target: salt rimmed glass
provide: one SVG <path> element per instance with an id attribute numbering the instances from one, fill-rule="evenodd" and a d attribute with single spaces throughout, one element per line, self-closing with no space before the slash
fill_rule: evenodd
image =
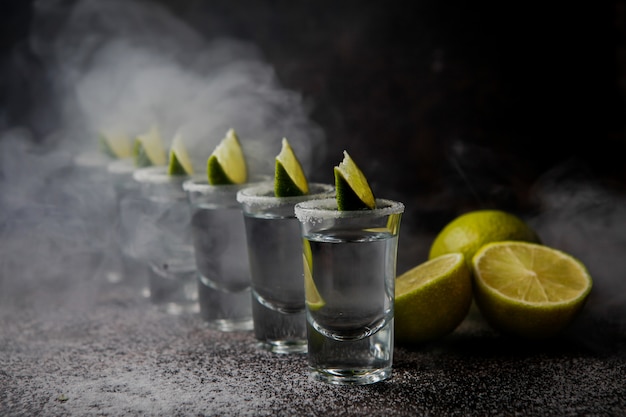
<path id="1" fill-rule="evenodd" d="M 192 313 L 197 311 L 197 289 L 195 283 L 196 272 L 190 224 L 190 213 L 186 194 L 181 185 L 189 177 L 183 176 L 172 176 L 167 173 L 167 167 L 159 166 L 139 169 L 133 172 L 133 178 L 139 183 L 140 199 L 136 212 L 135 231 L 132 235 L 134 253 L 149 264 L 153 273 L 149 277 L 150 299 L 165 311 L 172 314 Z"/>
<path id="2" fill-rule="evenodd" d="M 112 283 L 120 282 L 122 275 L 119 256 L 115 234 L 109 225 L 116 219 L 115 195 L 107 174 L 107 165 L 112 159 L 98 151 L 86 151 L 76 154 L 72 159 L 72 165 L 71 188 L 77 197 L 76 204 L 72 204 L 70 208 L 76 212 L 75 218 L 81 223 L 80 232 L 76 237 L 81 243 L 82 255 L 89 260 L 96 276 Z"/>
<path id="3" fill-rule="evenodd" d="M 190 179 L 182 185 L 187 193 L 191 212 L 191 225 L 197 270 L 198 301 L 201 315 L 209 327 L 222 331 L 252 330 L 253 326 L 251 306 L 250 275 L 244 223 L 241 206 L 236 199 L 237 192 L 243 188 L 249 187 L 251 183 L 236 185 L 211 185 L 205 176 Z"/>
<path id="4" fill-rule="evenodd" d="M 310 183 L 308 195 L 289 197 L 275 197 L 273 182 L 268 182 L 257 186 L 246 188 L 238 192 L 237 199 L 242 205 L 244 215 L 251 272 L 252 292 L 252 307 L 255 335 L 261 348 L 277 353 L 304 353 L 307 349 L 301 236 L 299 223 L 295 216 L 294 209 L 295 204 L 310 200 L 332 197 L 335 188 L 330 184 Z"/>
<path id="5" fill-rule="evenodd" d="M 393 352 L 393 316 L 397 250 L 400 222 L 404 207 L 402 203 L 377 198 L 375 210 L 338 211 L 336 199 L 324 199 L 295 204 L 295 213 L 300 223 L 303 240 L 309 371 L 314 379 L 334 384 L 370 384 L 389 378 L 392 372 Z"/>
<path id="6" fill-rule="evenodd" d="M 137 168 L 132 158 L 124 158 L 111 161 L 106 167 L 115 193 L 117 216 L 114 229 L 118 248 L 121 253 L 122 281 L 135 287 L 142 296 L 149 297 L 148 278 L 152 271 L 148 264 L 139 260 L 134 245 L 133 235 L 137 232 L 137 213 L 142 210 L 142 198 L 140 194 L 140 184 L 133 177 L 133 173 Z"/>

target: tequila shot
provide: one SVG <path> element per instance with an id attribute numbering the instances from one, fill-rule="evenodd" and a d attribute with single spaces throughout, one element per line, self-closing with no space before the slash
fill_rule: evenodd
<path id="1" fill-rule="evenodd" d="M 253 330 L 251 305 L 250 282 L 250 272 L 244 222 L 241 206 L 236 199 L 237 192 L 251 184 L 233 185 L 211 185 L 206 178 L 195 178 L 184 182 L 184 188 L 187 193 L 191 210 L 191 224 L 196 263 L 198 274 L 197 281 L 200 311 L 201 315 L 209 327 L 222 331 Z"/>
<path id="2" fill-rule="evenodd" d="M 370 210 L 338 211 L 335 198 L 298 203 L 295 207 L 295 213 L 301 224 L 303 243 L 309 370 L 314 379 L 334 384 L 370 384 L 389 378 L 392 371 L 394 334 L 394 297 L 397 250 L 400 222 L 404 207 L 402 203 L 380 199 L 376 199 L 376 209 Z"/>
<path id="3" fill-rule="evenodd" d="M 303 353 L 307 351 L 306 327 L 302 257 L 302 242 L 299 223 L 294 213 L 294 207 L 296 203 L 314 199 L 329 198 L 333 196 L 334 187 L 326 184 L 309 184 L 309 194 L 295 197 L 275 197 L 273 181 L 256 186 L 243 189 L 237 195 L 237 199 L 242 205 L 244 215 L 251 274 L 252 294 L 252 310 L 255 335 L 261 348 L 277 353 Z"/>
<path id="4" fill-rule="evenodd" d="M 186 194 L 181 185 L 187 177 L 167 175 L 167 167 L 159 166 L 139 169 L 134 172 L 133 177 L 139 184 L 140 199 L 133 202 L 138 205 L 131 209 L 136 216 L 133 235 L 133 252 L 141 259 L 147 262 L 153 272 L 149 276 L 150 299 L 167 312 L 173 314 L 192 313 L 197 311 L 197 289 L 195 283 L 196 270 L 191 232 L 190 212 Z"/>

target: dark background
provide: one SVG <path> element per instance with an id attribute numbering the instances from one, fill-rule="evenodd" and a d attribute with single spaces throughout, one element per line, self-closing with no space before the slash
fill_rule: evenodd
<path id="1" fill-rule="evenodd" d="M 327 173 L 339 162 L 344 148 L 362 166 L 377 196 L 419 201 L 422 213 L 445 213 L 429 222 L 435 230 L 454 213 L 480 207 L 497 207 L 524 213 L 535 209 L 529 192 L 539 179 L 552 173 L 605 183 L 622 190 L 626 179 L 626 4 L 625 0 L 562 5 L 472 4 L 468 2 L 406 1 L 369 2 L 355 1 L 260 1 L 250 2 L 183 0 L 161 2 L 208 38 L 226 36 L 248 40 L 260 47 L 285 87 L 302 93 L 314 106 L 312 116 L 325 130 L 329 143 L 327 155 L 312 175 Z M 37 130 L 34 137 L 42 137 L 59 127 L 46 69 L 27 43 L 33 14 L 31 1 L 4 1 L 2 8 L 0 67 L 0 129 L 23 124 Z M 73 1 L 58 1 L 70 7 Z"/>

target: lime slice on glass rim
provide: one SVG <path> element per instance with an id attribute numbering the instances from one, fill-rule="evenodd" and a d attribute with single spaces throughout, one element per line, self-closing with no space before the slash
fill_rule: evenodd
<path id="1" fill-rule="evenodd" d="M 110 132 L 105 133 L 99 133 L 98 140 L 99 146 L 103 153 L 114 159 L 123 159 L 131 157 L 133 153 L 132 141 L 128 136 L 122 133 Z"/>
<path id="2" fill-rule="evenodd" d="M 308 182 L 301 165 L 287 139 L 283 137 L 281 151 L 277 156 L 275 162 L 275 171 L 274 188 L 275 196 L 280 197 L 301 196 L 309 193 L 309 189 Z"/>
<path id="3" fill-rule="evenodd" d="M 592 288 L 592 280 L 585 266 L 577 259 L 561 251 L 541 244 L 513 241 L 489 243 L 478 250 L 472 261 L 475 282 L 474 291 L 477 306 L 488 323 L 500 332 L 527 338 L 544 338 L 553 336 L 565 328 L 582 308 Z"/>
<path id="4" fill-rule="evenodd" d="M 363 173 L 346 151 L 344 151 L 344 159 L 338 166 L 334 167 L 337 206 L 340 211 L 344 211 L 368 209 L 376 209 L 376 203 L 375 198 L 367 180 Z"/>
<path id="5" fill-rule="evenodd" d="M 185 146 L 181 135 L 177 134 L 173 140 L 170 148 L 169 157 L 168 174 L 172 176 L 187 176 L 193 174 L 193 165 Z"/>
<path id="6" fill-rule="evenodd" d="M 247 181 L 247 170 L 245 157 L 242 148 L 235 130 L 231 128 L 223 139 L 216 147 L 208 159 L 207 164 L 207 174 L 209 183 L 213 185 L 223 185 L 242 184 Z"/>
<path id="7" fill-rule="evenodd" d="M 166 165 L 167 163 L 166 152 L 158 128 L 152 127 L 147 133 L 137 136 L 134 143 L 133 155 L 136 167 L 159 166 Z"/>

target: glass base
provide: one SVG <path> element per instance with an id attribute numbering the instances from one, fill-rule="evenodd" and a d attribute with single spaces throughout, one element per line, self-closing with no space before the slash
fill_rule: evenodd
<path id="1" fill-rule="evenodd" d="M 251 316 L 250 318 L 238 319 L 227 319 L 209 320 L 205 321 L 206 326 L 211 329 L 218 330 L 224 332 L 247 331 L 253 330 L 253 322 Z"/>
<path id="2" fill-rule="evenodd" d="M 256 344 L 258 348 L 264 350 L 279 354 L 307 353 L 308 349 L 307 341 L 305 340 L 300 341 L 294 340 L 286 340 L 282 341 L 272 340 L 266 341 L 260 341 Z"/>
<path id="3" fill-rule="evenodd" d="M 312 379 L 335 385 L 362 385 L 371 384 L 385 380 L 391 377 L 392 371 L 392 367 L 387 368 L 377 369 L 318 369 L 310 368 L 309 373 Z"/>

